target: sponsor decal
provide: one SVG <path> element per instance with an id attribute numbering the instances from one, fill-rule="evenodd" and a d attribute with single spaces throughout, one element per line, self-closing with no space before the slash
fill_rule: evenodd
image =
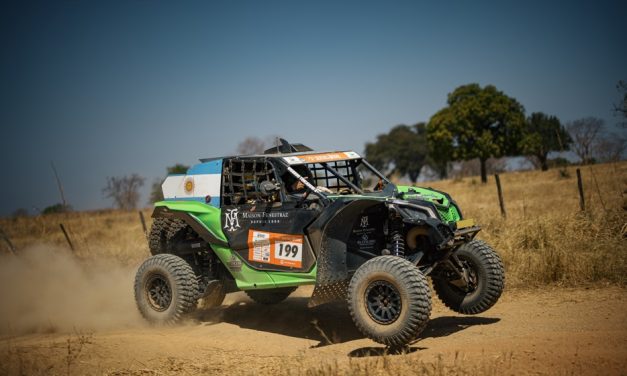
<path id="1" fill-rule="evenodd" d="M 225 223 L 223 228 L 230 232 L 232 232 L 241 227 L 239 223 L 238 214 L 238 209 L 236 208 L 234 209 L 226 209 L 225 212 L 225 218 L 224 223 Z"/>
<path id="2" fill-rule="evenodd" d="M 242 266 L 242 262 L 237 256 L 233 255 L 231 255 L 231 257 L 229 261 L 227 262 L 227 266 L 228 266 L 230 270 L 237 271 L 241 271 Z"/>
<path id="3" fill-rule="evenodd" d="M 313 154 L 308 154 L 288 157 L 284 157 L 284 160 L 289 164 L 312 163 L 318 163 L 336 161 L 361 158 L 358 153 L 348 151 L 350 152 L 336 152 Z"/>
<path id="4" fill-rule="evenodd" d="M 268 212 L 255 212 L 251 211 L 242 213 L 242 218 L 248 220 L 250 224 L 276 224 L 281 223 L 289 218 L 289 212 L 284 211 Z"/>
<path id="5" fill-rule="evenodd" d="M 356 242 L 360 250 L 369 251 L 373 250 L 376 243 L 376 239 L 375 228 L 371 226 L 370 221 L 369 215 L 361 215 L 359 222 L 353 229 L 353 235 Z"/>
<path id="6" fill-rule="evenodd" d="M 249 253 L 248 257 L 249 261 L 257 262 L 289 267 L 302 268 L 303 246 L 304 235 L 300 235 L 276 233 L 253 230 L 249 230 L 248 237 L 248 243 Z"/>
<path id="7" fill-rule="evenodd" d="M 369 225 L 369 217 L 367 216 L 363 216 L 361 217 L 360 226 L 362 228 L 367 228 Z"/>
<path id="8" fill-rule="evenodd" d="M 359 240 L 357 240 L 357 244 L 358 244 L 361 250 L 371 250 L 374 246 L 376 242 L 376 240 L 374 239 L 370 239 L 368 235 L 368 234 L 363 233 L 365 234 L 362 234 Z"/>

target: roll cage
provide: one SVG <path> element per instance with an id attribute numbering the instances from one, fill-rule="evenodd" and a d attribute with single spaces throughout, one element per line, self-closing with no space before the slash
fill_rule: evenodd
<path id="1" fill-rule="evenodd" d="M 275 158 L 292 177 L 302 182 L 307 189 L 316 195 L 323 201 L 328 201 L 328 196 L 352 194 L 380 196 L 379 195 L 389 196 L 391 191 L 395 190 L 396 186 L 385 176 L 364 159 L 360 157 L 347 159 L 342 158 L 326 160 L 315 161 L 315 158 L 304 158 L 298 162 L 290 157 Z M 364 173 L 369 176 L 377 179 L 376 185 L 370 189 L 365 187 Z M 326 154 L 343 155 L 343 152 Z M 316 155 L 323 156 L 325 153 Z"/>

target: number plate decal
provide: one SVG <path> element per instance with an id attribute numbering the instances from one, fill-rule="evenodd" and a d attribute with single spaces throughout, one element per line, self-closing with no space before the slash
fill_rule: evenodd
<path id="1" fill-rule="evenodd" d="M 297 268 L 302 268 L 303 244 L 303 235 L 284 234 L 252 230 L 249 230 L 248 237 L 248 245 L 249 253 L 248 257 L 250 261 Z"/>

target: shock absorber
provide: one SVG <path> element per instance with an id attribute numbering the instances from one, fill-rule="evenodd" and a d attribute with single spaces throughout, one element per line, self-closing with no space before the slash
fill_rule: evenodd
<path id="1" fill-rule="evenodd" d="M 405 255 L 405 243 L 404 238 L 402 232 L 403 225 L 402 220 L 396 210 L 391 209 L 390 212 L 389 225 L 389 229 L 391 248 L 391 254 L 395 256 L 404 257 Z"/>

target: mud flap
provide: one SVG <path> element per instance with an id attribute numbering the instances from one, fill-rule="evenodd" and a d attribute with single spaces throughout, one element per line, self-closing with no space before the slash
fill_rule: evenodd
<path id="1" fill-rule="evenodd" d="M 346 300 L 349 280 L 344 280 L 339 282 L 322 285 L 316 285 L 313 293 L 311 297 L 308 302 L 308 307 L 314 307 L 318 305 L 340 300 Z"/>
<path id="2" fill-rule="evenodd" d="M 326 209 L 336 211 L 330 218 L 326 212 L 318 218 L 321 220 L 328 219 L 322 227 L 319 223 L 314 223 L 312 227 L 323 228 L 322 232 L 317 261 L 318 268 L 316 276 L 316 285 L 307 306 L 311 307 L 339 300 L 346 300 L 349 277 L 347 266 L 347 243 L 352 231 L 352 224 L 361 212 L 367 208 L 381 203 L 373 200 L 361 200 L 351 202 L 337 211 L 337 202 Z"/>

